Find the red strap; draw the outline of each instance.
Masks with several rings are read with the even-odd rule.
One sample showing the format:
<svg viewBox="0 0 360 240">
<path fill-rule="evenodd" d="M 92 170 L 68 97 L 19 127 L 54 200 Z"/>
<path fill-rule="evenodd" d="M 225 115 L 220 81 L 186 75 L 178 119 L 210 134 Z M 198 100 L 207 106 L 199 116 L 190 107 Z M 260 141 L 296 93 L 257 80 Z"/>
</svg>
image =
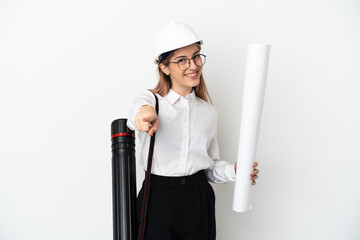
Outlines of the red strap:
<svg viewBox="0 0 360 240">
<path fill-rule="evenodd" d="M 145 178 L 144 190 L 144 194 L 142 207 L 141 216 L 140 227 L 139 231 L 138 240 L 143 240 L 144 238 L 145 233 L 146 217 L 148 202 L 150 186 L 151 172 L 152 159 L 154 147 L 155 139 L 155 133 L 153 133 L 153 135 L 150 140 L 150 144 L 148 158 L 147 170 Z M 154 94 L 156 101 L 155 110 L 156 108 L 156 112 L 158 115 L 159 110 L 158 97 Z"/>
</svg>

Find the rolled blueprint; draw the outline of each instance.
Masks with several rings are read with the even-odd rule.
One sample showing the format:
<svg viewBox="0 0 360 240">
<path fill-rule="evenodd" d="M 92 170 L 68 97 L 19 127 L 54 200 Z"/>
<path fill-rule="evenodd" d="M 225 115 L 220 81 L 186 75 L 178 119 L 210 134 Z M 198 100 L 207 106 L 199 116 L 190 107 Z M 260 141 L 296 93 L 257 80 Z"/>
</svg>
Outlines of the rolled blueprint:
<svg viewBox="0 0 360 240">
<path fill-rule="evenodd" d="M 260 123 L 263 105 L 269 59 L 270 47 L 272 46 L 268 44 L 248 43 L 248 48 L 244 84 L 240 130 L 237 163 L 237 171 L 235 183 L 233 203 L 233 210 L 237 212 L 244 212 L 252 209 L 250 189 L 252 180 L 250 178 L 250 174 L 253 170 L 252 166 L 254 162 L 255 158 L 257 144 L 259 133 Z"/>
</svg>

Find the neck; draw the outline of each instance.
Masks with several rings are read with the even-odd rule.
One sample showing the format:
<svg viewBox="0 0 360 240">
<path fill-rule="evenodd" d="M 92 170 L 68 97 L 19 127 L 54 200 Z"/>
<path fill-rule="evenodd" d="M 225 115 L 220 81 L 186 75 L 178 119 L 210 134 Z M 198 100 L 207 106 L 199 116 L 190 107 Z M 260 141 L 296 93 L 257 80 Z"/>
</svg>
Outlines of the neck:
<svg viewBox="0 0 360 240">
<path fill-rule="evenodd" d="M 172 88 L 173 91 L 180 95 L 184 97 L 192 92 L 193 89 L 191 88 Z"/>
</svg>

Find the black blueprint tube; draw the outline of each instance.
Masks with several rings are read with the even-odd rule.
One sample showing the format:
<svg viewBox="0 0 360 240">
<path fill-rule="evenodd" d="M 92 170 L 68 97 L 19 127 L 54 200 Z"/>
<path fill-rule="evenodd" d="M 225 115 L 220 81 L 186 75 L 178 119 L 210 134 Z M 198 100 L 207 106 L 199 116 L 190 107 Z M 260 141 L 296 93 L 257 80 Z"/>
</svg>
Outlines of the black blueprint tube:
<svg viewBox="0 0 360 240">
<path fill-rule="evenodd" d="M 126 123 L 127 119 L 117 119 L 112 122 L 111 127 L 112 153 L 112 178 L 113 200 L 113 240 L 135 240 L 137 231 L 136 216 L 136 178 L 135 145 L 135 133 L 127 127 Z"/>
</svg>

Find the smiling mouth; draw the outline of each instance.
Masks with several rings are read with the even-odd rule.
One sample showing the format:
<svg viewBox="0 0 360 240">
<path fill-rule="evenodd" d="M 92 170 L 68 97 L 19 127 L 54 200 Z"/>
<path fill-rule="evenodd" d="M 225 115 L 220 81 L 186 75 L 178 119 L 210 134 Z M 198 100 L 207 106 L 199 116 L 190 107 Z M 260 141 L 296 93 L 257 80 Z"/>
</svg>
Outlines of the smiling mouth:
<svg viewBox="0 0 360 240">
<path fill-rule="evenodd" d="M 185 74 L 186 77 L 194 77 L 198 75 L 198 72 L 193 73 Z"/>
</svg>

